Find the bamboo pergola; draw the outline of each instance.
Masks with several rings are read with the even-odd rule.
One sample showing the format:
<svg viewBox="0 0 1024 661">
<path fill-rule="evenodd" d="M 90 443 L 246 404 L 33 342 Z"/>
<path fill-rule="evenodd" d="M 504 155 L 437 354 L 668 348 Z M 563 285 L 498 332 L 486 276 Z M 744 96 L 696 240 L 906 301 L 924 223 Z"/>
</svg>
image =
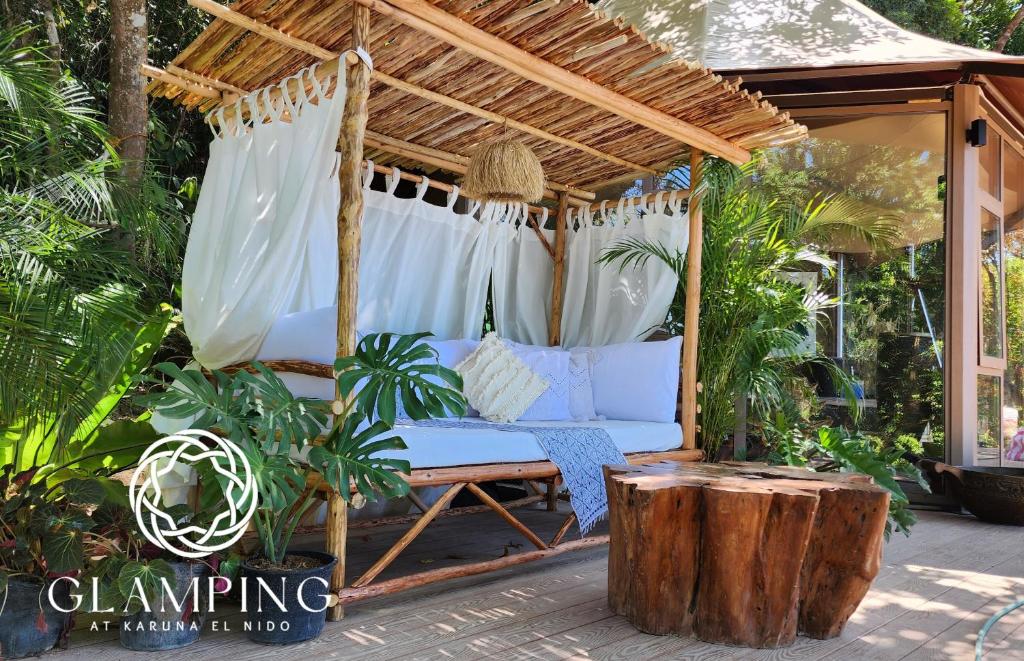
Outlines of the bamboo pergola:
<svg viewBox="0 0 1024 661">
<path fill-rule="evenodd" d="M 377 170 L 424 168 L 461 175 L 474 147 L 507 131 L 532 148 L 544 167 L 549 207 L 532 211 L 557 214 L 554 244 L 543 241 L 554 263 L 549 343 L 558 345 L 566 238 L 565 215 L 571 206 L 599 207 L 595 192 L 612 182 L 663 173 L 689 157 L 693 193 L 705 153 L 739 164 L 750 159 L 750 150 L 800 140 L 807 130 L 755 94 L 751 94 L 695 62 L 682 61 L 630 25 L 597 12 L 582 0 L 331 0 L 241 0 L 228 8 L 211 0 L 187 0 L 215 18 L 201 35 L 163 69 L 145 65 L 150 94 L 201 112 L 232 106 L 240 97 L 275 84 L 303 68 L 322 60 L 317 75 L 342 77 L 347 93 L 339 138 L 341 202 L 339 214 L 338 356 L 354 353 L 364 158 L 373 160 Z M 326 543 L 339 560 L 331 586 L 341 599 L 330 615 L 340 619 L 344 603 L 456 576 L 480 573 L 602 542 L 602 538 L 561 542 L 573 521 L 571 516 L 551 542 L 542 541 L 476 484 L 497 478 L 547 481 L 549 509 L 553 508 L 558 469 L 549 462 L 413 470 L 410 485 L 453 484 L 439 505 L 427 508 L 406 535 L 351 587 L 345 587 L 346 502 L 336 494 L 330 495 Z M 537 551 L 370 584 L 462 488 L 468 488 L 537 546 Z M 684 446 L 677 451 L 629 457 L 631 461 L 700 458 L 695 442 L 697 427 L 697 352 L 702 222 L 699 202 L 691 195 L 687 291 L 681 401 Z M 282 360 L 280 369 L 332 376 L 329 367 Z"/>
</svg>

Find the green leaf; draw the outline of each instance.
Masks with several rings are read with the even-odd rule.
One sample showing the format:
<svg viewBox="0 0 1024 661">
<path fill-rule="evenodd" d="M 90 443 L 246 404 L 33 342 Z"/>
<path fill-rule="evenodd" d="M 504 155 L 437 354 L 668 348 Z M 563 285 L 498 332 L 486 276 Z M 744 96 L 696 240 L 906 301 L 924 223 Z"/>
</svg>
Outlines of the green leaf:
<svg viewBox="0 0 1024 661">
<path fill-rule="evenodd" d="M 143 562 L 137 561 L 126 562 L 119 572 L 116 581 L 117 588 L 125 600 L 125 607 L 128 612 L 135 612 L 143 606 L 138 598 L 140 587 L 150 607 L 156 610 L 162 590 L 162 580 L 166 581 L 173 588 L 176 580 L 174 569 L 168 562 L 158 559 Z"/>
<path fill-rule="evenodd" d="M 100 505 L 104 500 L 107 492 L 103 485 L 98 480 L 82 478 L 74 478 L 66 481 L 61 484 L 61 489 L 69 502 L 81 505 Z"/>
<path fill-rule="evenodd" d="M 466 402 L 461 392 L 463 382 L 457 373 L 438 364 L 436 352 L 422 340 L 431 334 L 423 333 L 397 336 L 389 333 L 367 335 L 360 341 L 354 356 L 339 358 L 335 363 L 339 391 L 344 398 L 350 396 L 358 389 L 355 395 L 357 413 L 367 419 L 379 419 L 390 425 L 394 425 L 396 410 L 396 398 L 400 396 L 407 412 L 413 419 L 426 419 L 432 417 L 444 417 L 449 413 L 459 417 L 465 414 Z"/>
<path fill-rule="evenodd" d="M 323 445 L 311 448 L 308 457 L 309 464 L 347 501 L 350 497 L 350 485 L 354 484 L 357 490 L 370 501 L 376 500 L 379 494 L 386 498 L 400 497 L 408 493 L 409 485 L 398 473 L 410 473 L 410 465 L 408 461 L 375 456 L 382 452 L 407 448 L 399 436 L 381 437 L 392 429 L 385 422 L 378 422 L 359 432 L 360 422 L 354 415 L 333 429 Z"/>
<path fill-rule="evenodd" d="M 76 512 L 66 512 L 57 516 L 51 517 L 49 523 L 49 530 L 41 536 L 43 557 L 46 559 L 48 571 L 54 573 L 65 573 L 82 568 L 84 560 L 83 555 L 83 543 L 84 533 L 92 527 L 93 523 L 87 515 Z"/>
</svg>

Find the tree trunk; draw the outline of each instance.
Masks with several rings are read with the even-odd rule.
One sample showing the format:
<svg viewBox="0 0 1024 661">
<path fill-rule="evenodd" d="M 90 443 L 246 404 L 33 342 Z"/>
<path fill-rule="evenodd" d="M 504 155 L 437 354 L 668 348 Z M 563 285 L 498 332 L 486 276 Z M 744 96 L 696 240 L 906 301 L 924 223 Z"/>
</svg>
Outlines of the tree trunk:
<svg viewBox="0 0 1024 661">
<path fill-rule="evenodd" d="M 48 45 L 48 54 L 51 60 L 56 79 L 60 77 L 61 71 L 61 62 L 62 52 L 60 39 L 57 29 L 57 25 L 54 8 L 53 0 L 38 0 L 37 9 L 40 15 L 46 38 Z"/>
<path fill-rule="evenodd" d="M 1014 33 L 1024 19 L 1024 4 L 1016 12 L 997 40 L 993 50 L 1001 54 Z"/>
<path fill-rule="evenodd" d="M 128 181 L 137 184 L 142 178 L 146 152 L 148 109 L 145 89 L 146 81 L 139 68 L 147 61 L 147 12 L 145 0 L 111 0 L 111 43 L 108 121 L 110 131 L 119 155 L 124 161 L 122 173 Z"/>
</svg>

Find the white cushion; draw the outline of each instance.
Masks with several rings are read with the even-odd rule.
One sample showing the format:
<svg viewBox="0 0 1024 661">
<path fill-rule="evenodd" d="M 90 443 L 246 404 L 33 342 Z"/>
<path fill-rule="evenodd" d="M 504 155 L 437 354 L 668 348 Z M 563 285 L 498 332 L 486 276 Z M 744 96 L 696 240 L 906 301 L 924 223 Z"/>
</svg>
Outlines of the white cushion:
<svg viewBox="0 0 1024 661">
<path fill-rule="evenodd" d="M 506 344 L 528 367 L 547 381 L 550 385 L 517 420 L 523 421 L 571 421 L 573 417 L 570 408 L 570 353 L 556 348 L 520 344 L 505 340 Z"/>
<path fill-rule="evenodd" d="M 595 410 L 592 377 L 592 353 L 588 351 L 570 351 L 569 378 L 568 386 L 569 394 L 569 410 L 573 420 L 578 422 L 600 419 Z"/>
<path fill-rule="evenodd" d="M 493 333 L 489 333 L 472 353 L 456 367 L 464 382 L 464 393 L 469 404 L 479 411 L 481 416 L 488 420 L 496 422 L 515 422 L 548 387 L 549 383 L 533 371 L 520 359 Z"/>
<path fill-rule="evenodd" d="M 665 341 L 628 343 L 589 348 L 593 359 L 592 376 L 595 412 L 609 419 L 661 422 L 674 422 L 678 392 L 682 337 L 676 337 Z"/>
</svg>

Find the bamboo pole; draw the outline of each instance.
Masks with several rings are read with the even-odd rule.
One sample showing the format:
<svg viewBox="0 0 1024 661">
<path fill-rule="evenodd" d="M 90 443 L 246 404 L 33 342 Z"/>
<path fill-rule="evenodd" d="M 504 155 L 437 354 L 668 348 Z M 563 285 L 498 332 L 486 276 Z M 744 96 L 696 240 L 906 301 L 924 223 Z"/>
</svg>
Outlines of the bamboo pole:
<svg viewBox="0 0 1024 661">
<path fill-rule="evenodd" d="M 624 205 L 627 207 L 646 204 L 654 200 L 657 195 L 661 194 L 667 197 L 670 193 L 674 193 L 679 199 L 687 199 L 690 194 L 690 190 L 678 190 L 674 191 L 661 191 L 645 194 L 639 197 L 624 198 Z M 603 202 L 594 202 L 588 207 L 592 211 L 599 211 Z M 607 200 L 607 208 L 616 208 L 620 200 Z"/>
<path fill-rule="evenodd" d="M 749 151 L 704 129 L 645 105 L 540 58 L 470 24 L 422 0 L 354 0 L 393 20 L 397 21 L 529 80 L 645 127 L 698 149 L 706 151 L 737 164 L 747 162 L 750 158 Z"/>
<path fill-rule="evenodd" d="M 162 69 L 146 64 L 142 64 L 139 69 L 141 74 L 149 78 L 179 87 L 192 94 L 205 98 L 221 100 L 222 96 L 221 91 L 205 85 L 200 84 L 170 73 Z"/>
<path fill-rule="evenodd" d="M 549 325 L 549 345 L 557 347 L 560 343 L 560 327 L 562 312 L 562 288 L 563 284 L 567 226 L 567 216 L 569 201 L 567 194 L 562 194 L 559 198 L 559 206 L 555 226 L 555 237 L 553 273 L 551 299 L 551 311 Z"/>
<path fill-rule="evenodd" d="M 366 134 L 366 144 L 390 153 L 412 159 L 459 174 L 465 174 L 470 158 L 466 156 L 410 142 L 368 130 Z M 567 192 L 572 199 L 580 201 L 585 204 L 597 197 L 594 192 L 583 190 L 564 184 L 547 180 L 545 184 L 545 197 L 552 199 L 558 199 L 558 193 Z"/>
<path fill-rule="evenodd" d="M 374 69 L 371 75 L 374 80 L 407 93 L 535 136 L 559 144 L 582 151 L 593 156 L 638 172 L 657 174 L 658 170 L 606 153 L 575 140 L 557 135 L 498 113 L 492 112 L 407 82 Z M 294 37 L 211 0 L 188 0 L 189 4 L 229 23 L 247 29 L 275 42 L 295 49 L 326 61 L 336 59 L 338 55 L 313 43 Z M 524 9 L 523 18 L 546 8 L 543 2 Z"/>
<path fill-rule="evenodd" d="M 363 140 L 367 117 L 367 101 L 369 93 L 369 67 L 360 60 L 346 67 L 345 83 L 347 92 L 338 142 L 342 160 L 339 172 L 341 199 L 338 220 L 338 257 L 339 261 L 337 327 L 337 357 L 353 355 L 356 347 L 356 326 L 358 291 L 359 254 L 363 208 L 363 189 L 361 183 L 361 172 L 363 160 Z M 330 499 L 327 535 L 328 550 L 339 558 L 331 580 L 331 590 L 341 590 L 345 584 L 347 520 L 347 505 L 339 494 L 332 493 Z M 354 49 L 367 46 L 370 39 L 370 11 L 353 2 L 351 42 Z M 329 617 L 332 621 L 340 620 L 345 613 L 341 603 L 330 608 Z M 335 398 L 341 396 L 336 386 Z"/>
<path fill-rule="evenodd" d="M 690 168 L 689 243 L 688 251 L 684 327 L 682 373 L 682 407 L 683 449 L 696 449 L 697 419 L 697 394 L 700 386 L 697 379 L 698 357 L 699 314 L 701 290 L 702 228 L 702 213 L 699 196 L 694 193 L 699 185 L 703 166 L 703 152 L 694 149 L 691 154 Z"/>
</svg>

